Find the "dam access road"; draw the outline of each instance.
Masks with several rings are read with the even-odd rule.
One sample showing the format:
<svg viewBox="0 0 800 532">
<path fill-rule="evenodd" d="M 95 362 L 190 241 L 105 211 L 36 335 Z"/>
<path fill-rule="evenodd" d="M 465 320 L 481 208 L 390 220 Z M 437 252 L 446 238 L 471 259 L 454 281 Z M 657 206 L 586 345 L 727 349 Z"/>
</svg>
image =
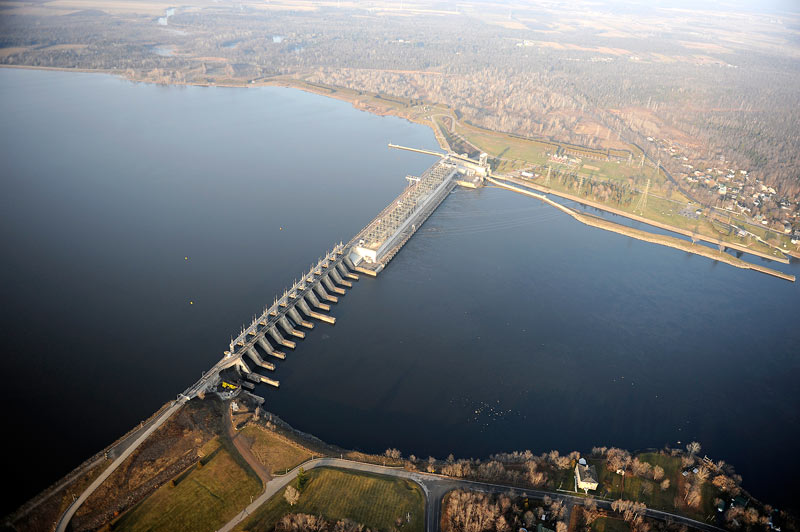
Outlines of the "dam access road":
<svg viewBox="0 0 800 532">
<path fill-rule="evenodd" d="M 421 487 L 425 495 L 425 532 L 437 532 L 441 529 L 442 503 L 445 494 L 457 489 L 492 494 L 509 494 L 542 500 L 545 496 L 562 501 L 571 510 L 574 505 L 583 503 L 587 498 L 567 493 L 532 489 L 523 489 L 512 486 L 449 478 L 440 475 L 347 460 L 327 457 L 313 459 L 301 464 L 287 473 L 268 482 L 263 493 L 234 518 L 216 532 L 229 532 L 253 514 L 263 504 L 278 493 L 297 477 L 300 468 L 308 470 L 320 467 L 328 467 L 352 471 L 363 472 L 411 480 Z M 670 513 L 647 509 L 645 514 L 651 518 L 679 524 L 705 532 L 720 532 L 722 529 L 712 525 Z M 599 508 L 611 510 L 611 501 L 594 499 Z"/>
<path fill-rule="evenodd" d="M 478 161 L 452 153 L 446 154 L 391 145 L 391 147 L 437 156 L 438 160 L 420 176 L 407 176 L 408 186 L 366 226 L 347 242 L 335 246 L 247 326 L 242 328 L 222 358 L 195 383 L 180 394 L 171 405 L 128 438 L 125 447 L 109 466 L 63 513 L 56 528 L 57 532 L 65 532 L 71 519 L 81 505 L 125 460 L 152 433 L 192 398 L 217 390 L 224 399 L 227 393 L 220 373 L 234 367 L 246 381 L 263 383 L 278 387 L 280 382 L 256 370 L 275 371 L 275 365 L 266 361 L 270 356 L 283 359 L 287 356 L 279 348 L 295 349 L 296 343 L 287 337 L 305 338 L 305 330 L 314 329 L 312 319 L 333 325 L 336 318 L 323 314 L 339 298 L 333 294 L 343 295 L 354 285 L 345 279 L 358 280 L 358 273 L 376 277 L 455 187 L 479 188 L 486 180 L 496 185 L 519 192 L 514 186 L 496 181 L 503 176 L 493 176 L 484 153 Z M 429 531 L 438 530 L 442 495 L 453 489 L 475 489 L 493 493 L 515 491 L 514 487 L 450 479 L 443 477 L 330 458 L 319 458 L 305 467 L 331 466 L 408 478 L 421 485 L 427 497 L 426 526 Z M 293 478 L 295 470 L 288 475 L 268 482 L 266 492 L 243 511 L 238 521 L 230 523 L 221 530 L 229 530 Z M 676 515 L 649 510 L 647 516 L 666 519 L 709 532 L 720 529 Z M 582 498 L 566 494 L 534 490 L 524 490 L 526 494 L 535 497 L 551 496 L 563 499 L 572 505 Z M 535 192 L 522 191 L 574 216 L 571 210 Z M 608 501 L 597 501 L 601 508 L 611 508 Z M 245 360 L 245 355 L 257 367 L 252 370 Z M 252 384 L 245 382 L 245 386 L 252 388 Z"/>
<path fill-rule="evenodd" d="M 344 278 L 358 280 L 357 272 L 376 277 L 457 184 L 475 188 L 489 171 L 485 158 L 477 162 L 452 154 L 448 155 L 428 152 L 441 158 L 420 176 L 407 176 L 408 186 L 363 229 L 346 244 L 339 243 L 279 298 L 248 326 L 243 328 L 220 360 L 195 383 L 177 396 L 177 400 L 136 433 L 136 439 L 119 454 L 102 474 L 84 490 L 60 517 L 55 531 L 65 532 L 74 514 L 96 489 L 159 427 L 192 398 L 214 390 L 222 381 L 219 373 L 234 366 L 250 381 L 263 383 L 278 387 L 280 382 L 252 370 L 244 359 L 245 355 L 262 370 L 273 371 L 276 367 L 264 359 L 270 357 L 285 358 L 279 347 L 295 348 L 296 343 L 283 337 L 280 331 L 291 337 L 303 338 L 306 334 L 300 328 L 313 329 L 312 318 L 332 325 L 336 319 L 321 313 L 331 307 L 320 300 L 336 303 L 339 299 L 334 294 L 343 295 L 352 284 Z"/>
</svg>

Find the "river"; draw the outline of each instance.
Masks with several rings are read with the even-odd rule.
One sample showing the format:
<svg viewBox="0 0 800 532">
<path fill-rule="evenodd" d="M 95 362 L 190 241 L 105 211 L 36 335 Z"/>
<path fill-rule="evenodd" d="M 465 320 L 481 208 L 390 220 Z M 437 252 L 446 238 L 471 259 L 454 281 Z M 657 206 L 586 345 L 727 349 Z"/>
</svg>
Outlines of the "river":
<svg viewBox="0 0 800 532">
<path fill-rule="evenodd" d="M 133 83 L 108 75 L 0 69 L 0 205 L 4 387 L 8 443 L 14 456 L 4 477 L 18 479 L 14 497 L 2 502 L 7 512 L 139 422 L 191 383 L 220 357 L 233 335 L 335 242 L 348 240 L 405 187 L 405 174 L 418 174 L 434 162 L 427 156 L 387 149 L 387 142 L 437 150 L 432 130 L 394 117 L 379 117 L 353 109 L 348 103 L 286 88 L 166 87 Z M 467 457 L 512 450 L 589 450 L 597 444 L 639 449 L 699 441 L 708 455 L 734 464 L 753 494 L 778 505 L 791 504 L 787 478 L 800 476 L 800 464 L 793 460 L 799 433 L 799 285 L 585 226 L 550 207 L 501 189 L 455 190 L 377 279 L 361 279 L 335 306 L 336 326 L 319 323 L 277 367 L 280 390 L 258 387 L 270 410 L 298 428 L 338 445 L 374 451 L 396 446 L 406 454 Z M 798 275 L 797 263 L 771 266 Z"/>
</svg>

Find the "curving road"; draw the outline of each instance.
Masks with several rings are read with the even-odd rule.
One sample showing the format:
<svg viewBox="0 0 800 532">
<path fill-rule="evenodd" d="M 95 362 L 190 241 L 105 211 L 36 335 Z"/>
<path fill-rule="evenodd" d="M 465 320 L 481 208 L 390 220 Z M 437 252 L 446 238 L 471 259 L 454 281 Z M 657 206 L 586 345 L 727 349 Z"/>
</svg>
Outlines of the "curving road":
<svg viewBox="0 0 800 532">
<path fill-rule="evenodd" d="M 184 397 L 180 400 L 175 402 L 139 434 L 135 441 L 123 451 L 120 454 L 98 478 L 71 504 L 60 518 L 56 527 L 56 532 L 65 532 L 70 521 L 78 509 L 85 501 L 148 437 L 168 419 L 181 408 L 188 398 Z"/>
<path fill-rule="evenodd" d="M 158 416 L 148 421 L 136 432 L 121 442 L 117 449 L 127 446 L 99 477 L 73 502 L 61 516 L 55 528 L 55 532 L 66 532 L 70 521 L 78 509 L 89 497 L 151 434 L 165 422 L 187 402 L 205 388 L 223 366 L 225 359 L 219 361 L 195 383 L 178 396 L 178 400 L 174 401 L 170 407 Z M 128 445 L 129 440 L 136 438 Z"/>
<path fill-rule="evenodd" d="M 441 505 L 444 495 L 455 489 L 475 491 L 493 494 L 511 493 L 541 499 L 547 496 L 565 501 L 568 505 L 582 504 L 586 498 L 559 492 L 531 489 L 523 489 L 504 485 L 448 478 L 438 475 L 370 464 L 335 458 L 319 458 L 307 462 L 295 468 L 285 475 L 274 479 L 267 483 L 265 490 L 260 497 L 256 499 L 233 519 L 216 532 L 230 532 L 269 499 L 295 479 L 300 467 L 310 470 L 319 467 L 331 467 L 348 470 L 366 472 L 411 480 L 421 487 L 426 497 L 425 520 L 427 532 L 439 532 L 441 518 Z M 720 532 L 724 529 L 671 513 L 648 509 L 645 513 L 648 517 L 684 525 L 705 532 Z M 598 507 L 611 510 L 611 502 L 595 499 Z"/>
</svg>

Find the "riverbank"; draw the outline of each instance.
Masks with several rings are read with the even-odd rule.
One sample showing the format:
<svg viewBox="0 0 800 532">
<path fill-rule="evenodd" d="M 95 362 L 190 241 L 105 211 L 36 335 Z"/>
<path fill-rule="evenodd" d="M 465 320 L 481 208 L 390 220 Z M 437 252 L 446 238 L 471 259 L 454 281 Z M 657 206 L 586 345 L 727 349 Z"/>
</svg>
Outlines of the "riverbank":
<svg viewBox="0 0 800 532">
<path fill-rule="evenodd" d="M 435 120 L 436 112 L 430 109 L 423 116 L 412 107 L 401 108 L 391 103 L 410 106 L 412 102 L 400 102 L 395 99 L 385 99 L 364 93 L 343 88 L 333 88 L 310 83 L 298 78 L 281 78 L 264 83 L 264 85 L 273 85 L 296 89 L 349 102 L 357 109 L 366 111 L 381 116 L 397 116 L 418 124 L 431 128 L 440 147 L 446 151 L 452 151 L 442 125 Z M 566 199 L 570 199 L 592 207 L 650 225 L 662 229 L 689 237 L 693 240 L 699 240 L 722 247 L 733 249 L 762 258 L 786 264 L 790 262 L 786 255 L 800 259 L 800 252 L 774 248 L 775 253 L 782 253 L 782 255 L 771 254 L 732 242 L 712 237 L 700 232 L 693 232 L 643 216 L 639 216 L 604 204 L 568 194 L 546 187 L 539 186 L 526 180 L 525 185 L 543 192 L 550 193 Z M 775 272 L 771 269 L 753 265 L 753 269 L 764 273 Z M 695 254 L 709 256 L 703 249 Z M 635 238 L 634 233 L 628 234 L 620 231 L 614 231 Z M 483 151 L 483 147 L 472 145 L 476 149 Z M 503 177 L 512 181 L 521 182 L 510 177 Z M 729 262 L 721 257 L 723 262 Z M 642 234 L 648 234 L 645 230 Z"/>
<path fill-rule="evenodd" d="M 613 208 L 601 203 L 543 186 L 526 179 L 520 179 L 509 176 L 500 176 L 505 180 L 545 193 L 551 194 L 616 215 L 689 237 L 693 240 L 699 240 L 719 246 L 729 248 L 780 263 L 789 264 L 789 259 L 768 254 L 734 243 L 712 238 L 700 233 L 693 232 L 660 222 L 619 209 Z"/>
<path fill-rule="evenodd" d="M 721 250 L 715 250 L 706 246 L 664 235 L 660 235 L 614 223 L 604 219 L 584 213 L 580 213 L 551 200 L 545 196 L 497 181 L 502 177 L 495 176 L 496 179 L 490 178 L 488 180 L 497 186 L 541 200 L 569 215 L 584 224 L 620 234 L 636 239 L 677 249 L 722 262 L 738 268 L 752 270 L 783 279 L 795 283 L 795 276 L 733 257 Z M 569 198 L 579 202 L 581 198 Z M 526 186 L 514 180 L 519 185 Z"/>
<path fill-rule="evenodd" d="M 796 280 L 795 276 L 759 265 L 747 262 L 732 256 L 722 251 L 712 249 L 706 246 L 685 241 L 677 238 L 655 234 L 614 223 L 592 215 L 575 213 L 574 218 L 589 226 L 595 227 L 645 241 L 677 249 L 719 261 L 741 269 L 747 269 L 756 271 L 792 282 Z"/>
<path fill-rule="evenodd" d="M 447 106 L 428 102 L 420 102 L 341 87 L 335 87 L 314 83 L 293 75 L 280 75 L 248 80 L 229 79 L 206 83 L 165 81 L 131 75 L 130 71 L 91 69 L 74 69 L 55 67 L 45 67 L 18 65 L 0 65 L 7 68 L 62 71 L 67 72 L 99 73 L 116 75 L 133 82 L 153 83 L 164 85 L 175 85 L 209 87 L 242 88 L 275 86 L 296 89 L 350 103 L 354 108 L 379 116 L 395 116 L 429 128 L 433 131 L 437 142 L 444 151 L 453 151 L 447 139 L 447 132 L 435 117 L 447 115 L 453 121 L 452 111 Z M 743 246 L 738 243 L 711 237 L 701 232 L 693 232 L 643 216 L 639 216 L 589 199 L 575 196 L 527 181 L 524 186 L 572 200 L 618 215 L 698 240 L 733 249 L 767 259 L 787 264 L 789 260 L 786 256 L 800 258 L 800 252 L 788 249 L 779 249 L 773 246 L 774 251 L 784 254 L 779 256 Z M 502 139 L 506 134 L 484 130 L 485 134 L 493 134 Z M 482 151 L 489 151 L 488 147 L 471 144 L 475 148 Z M 499 155 L 490 152 L 490 156 L 494 157 Z M 511 176 L 504 178 L 515 181 Z"/>
<path fill-rule="evenodd" d="M 689 518 L 697 529 L 716 522 L 717 501 L 723 501 L 731 516 L 738 516 L 736 507 L 726 501 L 737 496 L 766 517 L 771 510 L 742 490 L 732 466 L 699 456 L 700 444 L 691 443 L 686 451 L 668 448 L 636 452 L 597 446 L 589 453 L 572 452 L 565 456 L 553 451 L 537 456 L 528 451 L 495 454 L 484 459 L 419 459 L 389 448 L 383 456 L 348 451 L 297 430 L 270 413 L 264 412 L 243 397 L 223 401 L 213 395 L 187 403 L 172 425 L 151 435 L 145 445 L 150 449 L 126 461 L 124 477 L 105 482 L 90 508 L 81 510 L 82 518 L 72 523 L 75 530 L 102 529 L 138 530 L 148 523 L 162 530 L 184 530 L 189 524 L 192 530 L 211 532 L 222 527 L 226 530 L 247 519 L 247 529 L 267 529 L 285 514 L 295 511 L 280 498 L 281 489 L 297 476 L 300 464 L 308 469 L 327 464 L 372 473 L 387 472 L 428 485 L 428 510 L 434 508 L 449 490 L 485 484 L 495 486 L 498 491 L 524 490 L 536 499 L 546 496 L 582 500 L 588 495 L 574 488 L 574 471 L 580 459 L 595 469 L 599 486 L 589 495 L 602 504 L 609 505 L 612 500 L 628 500 L 644 504 L 657 520 L 668 514 L 674 519 Z M 346 502 L 353 512 L 361 507 L 354 502 L 369 494 L 354 495 L 345 483 L 318 500 L 313 510 L 326 515 Z M 251 463 L 240 455 L 242 447 L 252 454 L 251 459 L 277 470 L 266 474 L 259 491 Z M 380 497 L 369 497 L 376 514 L 357 514 L 372 523 L 393 507 Z M 395 482 L 379 482 L 380 493 L 406 493 L 406 488 L 393 492 Z M 30 520 L 13 522 L 15 530 L 32 530 Z M 147 485 L 147 490 L 129 485 L 125 478 Z M 618 470 L 627 470 L 624 484 Z M 416 521 L 421 526 L 422 516 L 417 514 Z M 221 425 L 231 425 L 228 432 Z"/>
</svg>

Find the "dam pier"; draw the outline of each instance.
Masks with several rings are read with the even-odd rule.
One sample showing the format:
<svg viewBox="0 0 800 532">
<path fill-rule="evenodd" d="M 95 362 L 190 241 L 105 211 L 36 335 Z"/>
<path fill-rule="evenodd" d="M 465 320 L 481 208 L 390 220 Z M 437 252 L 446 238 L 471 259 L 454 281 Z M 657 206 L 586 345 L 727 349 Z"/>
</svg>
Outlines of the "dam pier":
<svg viewBox="0 0 800 532">
<path fill-rule="evenodd" d="M 347 243 L 340 242 L 303 273 L 296 282 L 268 306 L 232 340 L 222 359 L 204 374 L 203 378 L 178 397 L 188 398 L 211 391 L 226 396 L 234 396 L 244 389 L 253 390 L 256 384 L 267 384 L 277 388 L 281 382 L 273 376 L 277 368 L 276 361 L 287 359 L 286 351 L 297 348 L 297 340 L 305 338 L 318 324 L 335 325 L 336 318 L 326 313 L 363 275 L 376 277 L 457 185 L 476 189 L 490 173 L 486 155 L 478 161 L 459 155 L 407 148 L 390 144 L 389 147 L 438 156 L 439 160 L 419 176 L 407 176 L 408 184 L 404 190 Z"/>
</svg>

